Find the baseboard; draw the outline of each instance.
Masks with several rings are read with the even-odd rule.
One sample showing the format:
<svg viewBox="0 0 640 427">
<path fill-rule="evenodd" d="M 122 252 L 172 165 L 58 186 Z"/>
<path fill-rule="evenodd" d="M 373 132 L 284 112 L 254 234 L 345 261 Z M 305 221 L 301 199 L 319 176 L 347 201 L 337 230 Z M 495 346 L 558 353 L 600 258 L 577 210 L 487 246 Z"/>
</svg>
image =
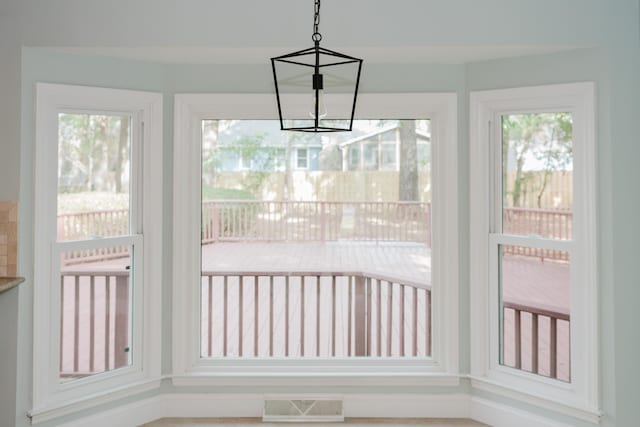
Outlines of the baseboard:
<svg viewBox="0 0 640 427">
<path fill-rule="evenodd" d="M 115 426 L 124 427 L 135 427 L 153 421 L 157 419 L 167 417 L 164 413 L 162 405 L 163 401 L 163 395 L 145 399 L 119 406 L 115 408 L 103 411 L 66 423 L 60 424 L 59 427 L 84 427 L 88 426 L 95 427 L 111 427 Z"/>
<path fill-rule="evenodd" d="M 345 417 L 368 418 L 468 418 L 497 427 L 571 427 L 510 406 L 463 394 L 418 395 L 413 394 L 343 394 Z M 262 417 L 263 394 L 232 394 L 174 393 L 160 395 L 107 410 L 60 425 L 60 427 L 114 427 L 134 427 L 162 418 L 215 418 Z"/>
<path fill-rule="evenodd" d="M 571 427 L 570 425 L 558 422 L 510 406 L 475 397 L 469 397 L 469 403 L 470 411 L 469 418 L 489 425 L 495 427 L 511 427 L 515 426 L 522 427 Z"/>
</svg>

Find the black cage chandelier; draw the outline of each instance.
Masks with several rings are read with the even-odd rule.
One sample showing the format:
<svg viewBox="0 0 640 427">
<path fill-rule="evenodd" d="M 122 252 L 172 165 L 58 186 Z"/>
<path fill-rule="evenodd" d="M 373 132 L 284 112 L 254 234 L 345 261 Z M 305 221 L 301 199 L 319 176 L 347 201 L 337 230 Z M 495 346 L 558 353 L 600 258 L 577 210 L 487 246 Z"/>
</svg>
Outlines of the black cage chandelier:
<svg viewBox="0 0 640 427">
<path fill-rule="evenodd" d="M 281 130 L 312 132 L 328 132 L 351 131 L 354 117 L 361 69 L 363 60 L 342 53 L 319 47 L 323 36 L 319 33 L 320 13 L 320 0 L 315 0 L 313 32 L 312 37 L 314 47 L 271 58 Z M 308 94 L 308 102 L 301 103 L 299 93 Z"/>
</svg>

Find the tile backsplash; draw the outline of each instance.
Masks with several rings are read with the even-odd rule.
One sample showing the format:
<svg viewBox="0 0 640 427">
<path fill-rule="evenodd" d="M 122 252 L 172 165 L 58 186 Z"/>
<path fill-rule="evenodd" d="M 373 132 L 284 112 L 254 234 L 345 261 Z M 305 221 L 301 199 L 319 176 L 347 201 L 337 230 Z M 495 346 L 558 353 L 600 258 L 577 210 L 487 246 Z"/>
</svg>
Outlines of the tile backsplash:
<svg viewBox="0 0 640 427">
<path fill-rule="evenodd" d="M 17 230 L 18 206 L 16 202 L 0 202 L 0 276 L 16 276 L 17 268 Z"/>
</svg>

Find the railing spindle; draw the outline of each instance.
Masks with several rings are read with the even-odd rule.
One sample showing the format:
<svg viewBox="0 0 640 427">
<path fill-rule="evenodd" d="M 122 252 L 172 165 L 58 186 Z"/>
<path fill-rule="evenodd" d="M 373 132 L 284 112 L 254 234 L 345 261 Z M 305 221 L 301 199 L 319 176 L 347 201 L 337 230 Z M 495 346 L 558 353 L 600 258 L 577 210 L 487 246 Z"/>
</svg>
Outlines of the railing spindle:
<svg viewBox="0 0 640 427">
<path fill-rule="evenodd" d="M 227 343 L 228 329 L 228 276 L 225 275 L 223 281 L 223 356 L 227 357 L 228 353 Z"/>
<path fill-rule="evenodd" d="M 366 355 L 371 357 L 372 347 L 372 330 L 371 332 L 372 324 L 372 311 L 371 307 L 372 301 L 372 291 L 371 278 L 366 278 L 366 286 L 365 290 L 366 294 L 366 343 L 367 341 L 366 348 L 367 346 Z"/>
<path fill-rule="evenodd" d="M 550 378 L 557 378 L 557 319 L 551 316 L 550 321 Z"/>
<path fill-rule="evenodd" d="M 290 305 L 289 290 L 289 278 L 288 274 L 285 278 L 285 356 L 289 356 L 289 309 Z"/>
<path fill-rule="evenodd" d="M 95 366 L 95 359 L 94 355 L 95 351 L 95 276 L 91 275 L 90 278 L 90 333 L 89 365 L 90 363 L 89 370 L 90 372 L 94 372 Z"/>
<path fill-rule="evenodd" d="M 417 297 L 417 288 L 413 287 L 412 302 L 412 309 L 413 313 L 412 316 L 413 320 L 412 347 L 413 350 L 412 355 L 416 358 L 418 349 L 417 339 L 418 333 L 417 334 L 418 324 L 418 320 Z"/>
<path fill-rule="evenodd" d="M 60 313 L 60 347 L 59 351 L 60 365 L 60 372 L 64 371 L 63 370 L 63 360 L 64 352 L 63 354 L 64 342 L 64 321 L 65 303 L 64 290 L 65 286 L 64 285 L 64 281 L 65 277 L 61 275 L 60 280 L 60 308 L 61 306 Z"/>
<path fill-rule="evenodd" d="M 515 366 L 517 369 L 521 369 L 521 310 L 514 310 L 514 317 L 515 315 L 514 323 L 514 327 L 515 361 Z"/>
<path fill-rule="evenodd" d="M 400 336 L 400 356 L 405 357 L 405 286 L 399 283 L 400 293 L 400 307 L 399 305 L 400 313 L 400 320 L 399 324 L 400 332 L 399 330 Z"/>
<path fill-rule="evenodd" d="M 347 336 L 348 334 L 347 343 L 348 348 L 347 352 L 347 356 L 352 356 L 352 317 L 353 313 L 352 308 L 353 301 L 352 303 L 353 286 L 352 281 L 353 283 L 353 277 L 349 275 L 348 284 L 348 319 Z"/>
<path fill-rule="evenodd" d="M 538 342 L 539 344 L 538 337 L 538 316 L 536 313 L 532 313 L 531 334 L 531 353 L 532 373 L 538 373 Z"/>
<path fill-rule="evenodd" d="M 74 308 L 74 372 L 78 372 L 79 364 L 79 319 L 80 315 L 79 313 L 80 309 L 79 292 L 79 281 L 80 277 L 76 275 L 74 285 L 74 301 L 75 299 Z"/>
<path fill-rule="evenodd" d="M 331 302 L 332 312 L 332 323 L 331 344 L 331 355 L 335 358 L 336 350 L 336 292 L 336 277 L 334 274 L 332 277 L 332 294 L 331 298 L 332 304 Z"/>
<path fill-rule="evenodd" d="M 259 350 L 259 278 L 256 274 L 254 277 L 254 356 L 258 358 Z"/>
<path fill-rule="evenodd" d="M 431 291 L 426 289 L 425 291 L 426 307 L 426 311 L 425 309 L 426 315 L 425 323 L 426 333 L 426 356 L 431 356 Z"/>
<path fill-rule="evenodd" d="M 382 331 L 381 333 L 382 327 L 382 320 L 381 315 L 382 311 L 381 306 L 381 280 L 376 280 L 377 284 L 377 290 L 376 294 L 377 298 L 376 305 L 377 314 L 376 312 L 377 322 L 377 356 L 380 357 L 382 356 Z"/>
<path fill-rule="evenodd" d="M 316 279 L 316 356 L 320 357 L 320 320 L 321 298 L 320 276 L 317 276 Z"/>
<path fill-rule="evenodd" d="M 305 299 L 304 297 L 305 293 L 305 276 L 300 276 L 301 289 L 300 306 L 300 336 L 301 352 L 301 356 L 304 356 L 305 352 L 305 338 L 304 334 L 305 330 L 305 315 L 304 311 Z"/>
<path fill-rule="evenodd" d="M 105 276 L 105 340 L 105 371 L 109 371 L 110 357 L 110 323 L 111 325 L 110 316 L 110 303 L 111 299 L 110 294 L 110 276 Z"/>
<path fill-rule="evenodd" d="M 387 297 L 388 301 L 387 308 L 387 356 L 392 357 L 392 338 L 393 334 L 392 333 L 393 327 L 392 329 L 393 313 L 393 283 L 389 281 L 387 283 Z"/>
<path fill-rule="evenodd" d="M 273 286 L 274 276 L 270 276 L 269 285 L 269 356 L 273 358 L 273 346 L 274 324 L 274 305 L 273 303 L 274 299 L 273 290 Z"/>
<path fill-rule="evenodd" d="M 208 335 L 207 339 L 208 345 L 208 355 L 210 358 L 213 354 L 213 296 L 212 298 L 213 290 L 213 276 L 208 276 L 208 312 L 207 335 Z"/>
<path fill-rule="evenodd" d="M 238 349 L 239 357 L 243 357 L 243 296 L 243 287 L 244 277 L 239 275 L 239 280 L 238 287 L 239 285 L 238 293 L 239 291 L 238 300 Z"/>
<path fill-rule="evenodd" d="M 364 356 L 366 351 L 365 332 L 366 334 L 365 315 L 366 317 L 365 282 L 363 276 L 357 276 L 355 279 L 356 284 L 355 285 L 355 356 Z"/>
<path fill-rule="evenodd" d="M 114 341 L 114 368 L 116 369 L 128 365 L 128 345 L 129 339 L 128 335 L 129 315 L 129 280 L 128 276 L 119 275 L 115 277 L 115 310 Z"/>
</svg>

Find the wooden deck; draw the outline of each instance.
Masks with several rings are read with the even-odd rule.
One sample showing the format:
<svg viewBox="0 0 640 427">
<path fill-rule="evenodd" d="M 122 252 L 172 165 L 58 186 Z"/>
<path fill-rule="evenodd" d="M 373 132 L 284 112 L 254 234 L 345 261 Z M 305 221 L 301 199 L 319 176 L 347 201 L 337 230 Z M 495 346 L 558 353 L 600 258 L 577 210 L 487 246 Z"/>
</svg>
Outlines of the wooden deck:
<svg viewBox="0 0 640 427">
<path fill-rule="evenodd" d="M 202 245 L 202 270 L 223 272 L 234 271 L 265 271 L 322 272 L 326 273 L 341 272 L 365 272 L 393 277 L 399 280 L 421 283 L 425 286 L 431 286 L 431 262 L 430 249 L 426 245 L 417 243 L 361 242 L 258 243 L 235 242 Z"/>
</svg>

